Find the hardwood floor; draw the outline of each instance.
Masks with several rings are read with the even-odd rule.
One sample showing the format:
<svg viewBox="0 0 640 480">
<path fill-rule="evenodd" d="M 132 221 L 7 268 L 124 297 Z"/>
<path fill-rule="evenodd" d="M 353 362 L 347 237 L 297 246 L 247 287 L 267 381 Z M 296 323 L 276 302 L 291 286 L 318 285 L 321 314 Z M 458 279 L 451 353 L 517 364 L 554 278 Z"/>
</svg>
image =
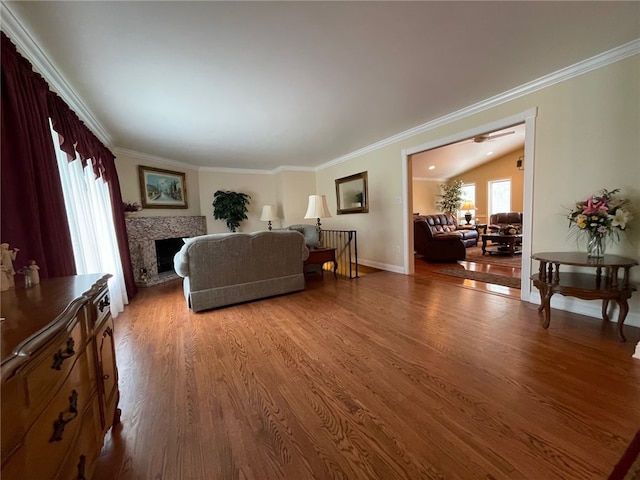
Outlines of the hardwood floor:
<svg viewBox="0 0 640 480">
<path fill-rule="evenodd" d="M 120 379 L 122 423 L 108 436 L 95 479 L 387 479 L 605 479 L 640 426 L 640 362 L 631 358 L 640 329 L 627 327 L 628 343 L 618 342 L 613 324 L 555 310 L 549 330 L 541 329 L 536 306 L 521 302 L 509 292 L 483 293 L 452 276 L 444 281 L 425 271 L 412 277 L 382 271 L 352 280 L 310 274 L 303 292 L 197 314 L 187 310 L 179 281 L 144 289 L 117 319 L 115 328 Z"/>
</svg>

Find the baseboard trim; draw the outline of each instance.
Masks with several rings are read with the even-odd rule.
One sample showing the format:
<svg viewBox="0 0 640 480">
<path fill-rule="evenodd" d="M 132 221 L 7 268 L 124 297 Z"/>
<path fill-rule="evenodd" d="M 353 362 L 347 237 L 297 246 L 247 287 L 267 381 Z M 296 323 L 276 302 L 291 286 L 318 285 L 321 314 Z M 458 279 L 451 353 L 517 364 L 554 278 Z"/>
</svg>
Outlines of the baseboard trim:
<svg viewBox="0 0 640 480">
<path fill-rule="evenodd" d="M 366 259 L 358 258 L 358 264 L 370 267 L 392 272 L 397 273 L 404 274 L 404 270 L 402 266 L 388 264 L 374 261 Z"/>
</svg>

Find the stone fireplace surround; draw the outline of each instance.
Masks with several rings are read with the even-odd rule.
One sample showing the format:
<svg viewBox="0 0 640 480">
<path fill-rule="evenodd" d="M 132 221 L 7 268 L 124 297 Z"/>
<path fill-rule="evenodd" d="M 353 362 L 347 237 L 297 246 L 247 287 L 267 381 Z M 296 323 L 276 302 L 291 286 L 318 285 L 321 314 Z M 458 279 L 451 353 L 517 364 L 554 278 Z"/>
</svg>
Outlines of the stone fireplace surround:
<svg viewBox="0 0 640 480">
<path fill-rule="evenodd" d="M 202 216 L 157 216 L 151 217 L 129 216 L 125 220 L 133 270 L 137 285 L 143 287 L 159 284 L 180 277 L 173 271 L 158 274 L 155 240 L 192 237 L 206 234 L 206 218 Z M 147 280 L 143 281 L 142 274 L 142 268 L 147 269 Z"/>
</svg>

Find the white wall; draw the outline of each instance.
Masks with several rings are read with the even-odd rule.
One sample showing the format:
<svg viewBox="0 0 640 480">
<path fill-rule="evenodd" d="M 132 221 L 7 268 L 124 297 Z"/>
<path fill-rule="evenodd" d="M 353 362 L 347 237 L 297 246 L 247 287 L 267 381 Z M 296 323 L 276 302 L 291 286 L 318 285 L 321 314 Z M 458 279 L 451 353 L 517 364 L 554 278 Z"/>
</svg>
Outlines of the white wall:
<svg viewBox="0 0 640 480">
<path fill-rule="evenodd" d="M 213 207 L 214 193 L 219 190 L 229 190 L 247 194 L 251 196 L 247 214 L 248 219 L 241 222 L 238 232 L 247 232 L 267 230 L 267 223 L 259 220 L 263 205 L 268 204 L 276 205 L 275 176 L 268 174 L 251 174 L 223 173 L 205 170 L 200 172 L 199 176 L 200 202 L 201 213 L 206 217 L 208 233 L 221 233 L 229 231 L 224 220 L 215 220 L 213 216 Z M 271 222 L 277 227 L 277 222 Z"/>
<path fill-rule="evenodd" d="M 316 224 L 315 220 L 304 219 L 308 203 L 308 196 L 316 194 L 315 179 L 315 173 L 304 171 L 283 171 L 276 175 L 278 206 L 282 221 L 282 226 L 286 226 L 294 224 Z"/>
</svg>

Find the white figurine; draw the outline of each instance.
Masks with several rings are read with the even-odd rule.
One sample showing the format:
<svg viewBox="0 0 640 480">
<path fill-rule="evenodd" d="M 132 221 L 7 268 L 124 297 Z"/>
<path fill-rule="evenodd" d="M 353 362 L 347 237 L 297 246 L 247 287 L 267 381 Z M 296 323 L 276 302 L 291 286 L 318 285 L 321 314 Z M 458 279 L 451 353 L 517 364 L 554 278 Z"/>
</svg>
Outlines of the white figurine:
<svg viewBox="0 0 640 480">
<path fill-rule="evenodd" d="M 40 269 L 37 265 L 35 261 L 36 260 L 31 260 L 28 267 L 29 271 L 29 276 L 31 277 L 31 281 L 32 285 L 40 284 L 39 269 Z"/>
<path fill-rule="evenodd" d="M 1 279 L 0 277 L 1 290 L 5 291 L 15 286 L 14 279 L 15 271 L 13 265 L 13 263 L 19 250 L 17 248 L 10 250 L 8 243 L 0 243 L 0 259 Z"/>
</svg>

